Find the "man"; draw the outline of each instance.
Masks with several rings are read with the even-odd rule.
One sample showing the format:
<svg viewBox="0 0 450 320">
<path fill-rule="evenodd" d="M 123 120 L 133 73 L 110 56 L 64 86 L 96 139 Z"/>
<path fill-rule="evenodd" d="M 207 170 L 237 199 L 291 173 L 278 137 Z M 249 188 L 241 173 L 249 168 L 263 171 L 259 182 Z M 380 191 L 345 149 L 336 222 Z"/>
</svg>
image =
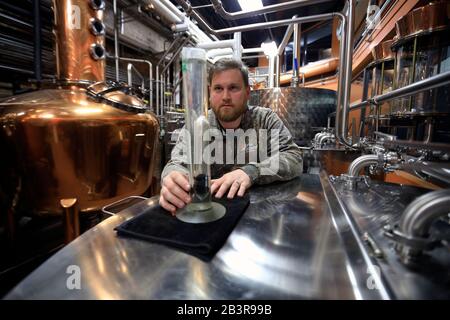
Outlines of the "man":
<svg viewBox="0 0 450 320">
<path fill-rule="evenodd" d="M 226 154 L 234 156 L 234 163 L 212 163 L 211 168 L 211 176 L 216 179 L 211 180 L 211 193 L 220 198 L 227 193 L 227 197 L 231 199 L 236 195 L 243 196 L 246 190 L 255 184 L 266 184 L 275 181 L 283 181 L 293 179 L 302 173 L 302 160 L 299 147 L 293 142 L 291 135 L 278 116 L 269 108 L 254 107 L 247 105 L 250 92 L 247 68 L 239 61 L 231 59 L 221 59 L 212 66 L 209 73 L 210 104 L 213 112 L 208 112 L 208 119 L 211 129 L 217 129 L 227 138 L 235 132 L 245 133 L 251 130 L 260 133 L 264 130 L 277 133 L 276 138 L 277 150 L 270 150 L 272 155 L 264 159 L 258 157 L 258 161 L 247 161 L 243 163 L 236 161 L 244 152 L 248 154 L 251 147 L 247 146 L 244 151 L 237 147 L 233 137 L 233 147 L 224 143 Z M 162 207 L 174 214 L 178 208 L 182 208 L 191 201 L 189 194 L 190 187 L 188 177 L 188 171 L 183 162 L 182 157 L 178 155 L 185 142 L 180 138 L 172 152 L 172 158 L 165 167 L 162 173 L 162 187 L 159 201 Z"/>
</svg>

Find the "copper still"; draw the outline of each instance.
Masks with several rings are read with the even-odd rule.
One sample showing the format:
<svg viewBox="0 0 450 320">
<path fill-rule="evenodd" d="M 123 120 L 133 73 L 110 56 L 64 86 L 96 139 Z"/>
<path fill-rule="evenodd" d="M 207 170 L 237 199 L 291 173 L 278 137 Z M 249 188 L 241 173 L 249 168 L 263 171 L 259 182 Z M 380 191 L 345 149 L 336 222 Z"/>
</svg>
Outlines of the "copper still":
<svg viewBox="0 0 450 320">
<path fill-rule="evenodd" d="M 95 211 L 112 202 L 131 195 L 140 195 L 147 192 L 152 185 L 159 131 L 159 124 L 155 115 L 147 110 L 143 101 L 127 92 L 130 88 L 121 84 L 104 82 L 105 54 L 105 27 L 102 21 L 105 4 L 104 0 L 54 0 L 57 76 L 59 80 L 38 91 L 8 98 L 0 103 L 0 141 L 2 148 L 0 194 L 1 210 L 10 210 L 21 198 L 31 214 L 62 214 L 67 208 L 66 203 L 76 203 L 80 212 Z"/>
</svg>

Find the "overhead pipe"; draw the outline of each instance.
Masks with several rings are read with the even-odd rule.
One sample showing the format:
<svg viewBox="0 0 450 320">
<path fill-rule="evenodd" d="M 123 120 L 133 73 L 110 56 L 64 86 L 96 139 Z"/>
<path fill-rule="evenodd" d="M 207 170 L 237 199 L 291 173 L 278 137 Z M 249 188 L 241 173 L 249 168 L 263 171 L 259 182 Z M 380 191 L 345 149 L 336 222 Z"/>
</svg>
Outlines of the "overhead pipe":
<svg viewBox="0 0 450 320">
<path fill-rule="evenodd" d="M 257 48 L 244 48 L 242 52 L 243 53 L 260 53 L 265 51 L 260 47 L 255 47 Z"/>
<path fill-rule="evenodd" d="M 328 13 L 303 17 L 292 19 L 286 19 L 268 22 L 261 23 L 257 23 L 241 26 L 227 28 L 216 30 L 212 29 L 204 20 L 193 12 L 193 15 L 200 24 L 204 25 L 207 30 L 207 32 L 217 36 L 238 32 L 244 32 L 278 27 L 285 26 L 296 23 L 302 23 L 315 22 L 325 20 L 330 20 L 337 16 L 342 18 L 344 16 L 340 13 L 336 12 L 332 13 Z M 183 0 L 176 0 L 181 1 Z"/>
<path fill-rule="evenodd" d="M 229 39 L 227 40 L 223 40 L 211 42 L 201 43 L 196 46 L 199 48 L 201 48 L 207 50 L 222 48 L 233 48 L 235 40 L 233 39 Z"/>
<path fill-rule="evenodd" d="M 179 11 L 177 7 L 170 2 L 172 1 L 166 0 L 158 0 L 160 1 L 165 5 L 167 9 L 175 15 L 182 21 L 184 21 L 185 17 L 186 17 L 185 14 L 180 11 Z"/>
<path fill-rule="evenodd" d="M 304 6 L 328 2 L 328 0 L 300 0 L 292 1 L 285 3 L 276 4 L 267 6 L 257 10 L 233 12 L 233 13 L 228 12 L 223 8 L 222 1 L 218 0 L 210 0 L 216 12 L 223 18 L 228 20 L 232 20 L 244 18 L 253 17 L 256 15 L 261 15 L 267 13 L 273 12 L 277 12 L 282 10 L 286 10 L 299 7 Z"/>
<path fill-rule="evenodd" d="M 164 4 L 162 0 L 145 0 L 144 2 L 152 6 L 156 12 L 169 22 L 169 23 L 174 24 L 180 24 L 184 22 L 184 19 L 180 17 L 171 10 Z"/>
</svg>

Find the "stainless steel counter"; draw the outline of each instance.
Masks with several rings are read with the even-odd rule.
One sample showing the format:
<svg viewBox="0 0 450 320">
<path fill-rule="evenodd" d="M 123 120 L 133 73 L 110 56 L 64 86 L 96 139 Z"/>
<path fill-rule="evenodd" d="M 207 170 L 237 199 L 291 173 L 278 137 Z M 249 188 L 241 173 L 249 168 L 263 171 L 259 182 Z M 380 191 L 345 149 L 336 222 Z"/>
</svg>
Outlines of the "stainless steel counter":
<svg viewBox="0 0 450 320">
<path fill-rule="evenodd" d="M 132 206 L 109 218 L 85 233 L 58 252 L 14 288 L 5 298 L 10 299 L 312 299 L 389 299 L 391 295 L 378 273 L 357 234 L 348 223 L 345 212 L 331 208 L 339 206 L 327 176 L 305 175 L 288 182 L 253 188 L 250 192 L 250 205 L 224 245 L 211 262 L 206 263 L 194 257 L 161 245 L 133 239 L 117 237 L 113 227 L 142 212 L 157 202 L 155 197 Z M 76 288 L 77 269 L 80 271 L 80 289 Z"/>
</svg>

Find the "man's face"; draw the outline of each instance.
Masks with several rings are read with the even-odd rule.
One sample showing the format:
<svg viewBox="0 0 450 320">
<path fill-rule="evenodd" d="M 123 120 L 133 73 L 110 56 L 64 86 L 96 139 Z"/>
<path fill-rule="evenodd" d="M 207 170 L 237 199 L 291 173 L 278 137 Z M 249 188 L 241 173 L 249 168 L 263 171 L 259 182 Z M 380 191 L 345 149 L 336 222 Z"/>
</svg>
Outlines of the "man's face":
<svg viewBox="0 0 450 320">
<path fill-rule="evenodd" d="M 210 100 L 211 106 L 218 120 L 225 122 L 231 122 L 236 120 L 245 112 L 250 91 L 250 88 L 245 86 L 241 72 L 237 69 L 232 69 L 219 72 L 214 74 L 211 81 L 210 92 Z"/>
</svg>

